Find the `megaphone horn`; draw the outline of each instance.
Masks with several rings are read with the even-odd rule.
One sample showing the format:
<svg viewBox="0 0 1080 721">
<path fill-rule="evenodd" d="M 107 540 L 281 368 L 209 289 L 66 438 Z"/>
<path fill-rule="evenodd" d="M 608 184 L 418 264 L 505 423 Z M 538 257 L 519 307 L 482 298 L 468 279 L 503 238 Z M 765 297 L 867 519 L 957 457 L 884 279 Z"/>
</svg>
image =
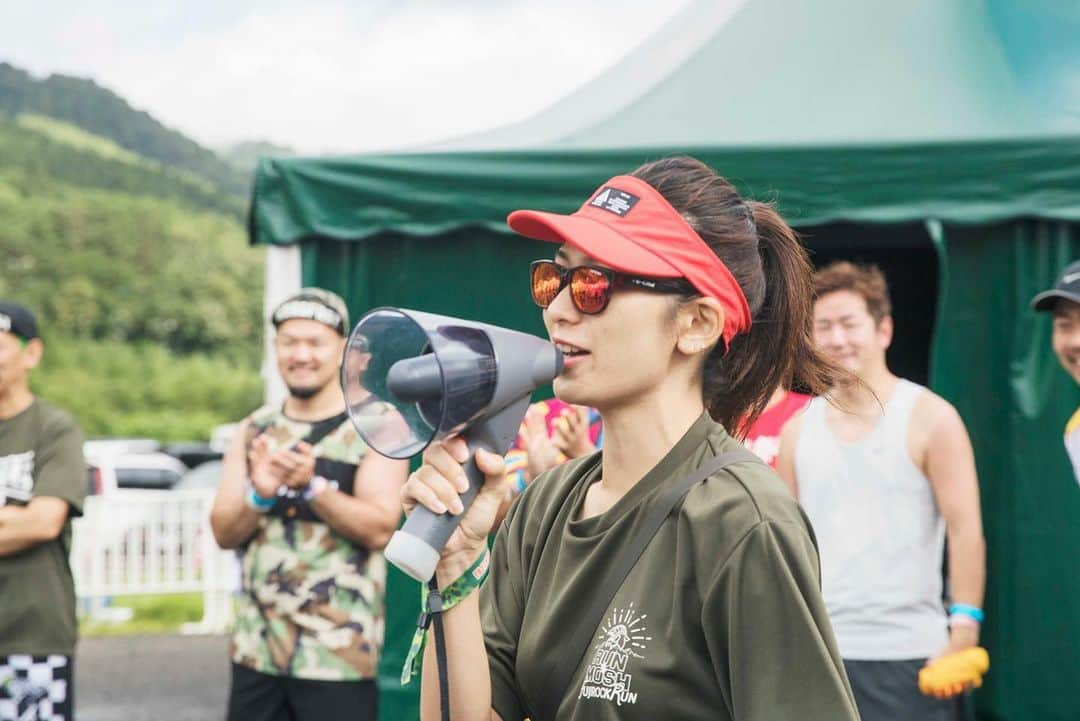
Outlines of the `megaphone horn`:
<svg viewBox="0 0 1080 721">
<path fill-rule="evenodd" d="M 350 419 L 369 447 L 387 457 L 403 459 L 421 452 L 433 440 L 461 433 L 469 446 L 469 459 L 464 467 L 470 488 L 460 496 L 466 510 L 485 481 L 474 460 L 478 448 L 504 456 L 517 433 L 534 389 L 552 381 L 562 370 L 563 356 L 553 344 L 537 337 L 495 326 L 412 310 L 379 307 L 360 319 L 350 335 L 340 378 Z M 425 582 L 433 576 L 442 549 L 464 514 L 435 514 L 417 505 L 401 529 L 394 534 L 384 552 L 387 559 L 416 580 Z"/>
</svg>

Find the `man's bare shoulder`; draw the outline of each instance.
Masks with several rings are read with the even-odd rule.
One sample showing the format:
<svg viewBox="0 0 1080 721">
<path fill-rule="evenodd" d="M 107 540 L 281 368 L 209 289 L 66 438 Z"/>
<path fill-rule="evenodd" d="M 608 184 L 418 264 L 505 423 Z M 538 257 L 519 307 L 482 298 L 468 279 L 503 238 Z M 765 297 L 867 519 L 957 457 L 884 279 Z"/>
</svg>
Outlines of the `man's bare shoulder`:
<svg viewBox="0 0 1080 721">
<path fill-rule="evenodd" d="M 913 409 L 913 421 L 923 428 L 931 431 L 940 424 L 949 425 L 955 423 L 963 424 L 962 420 L 958 411 L 949 401 L 928 388 L 922 388 L 915 401 Z"/>
<path fill-rule="evenodd" d="M 957 409 L 947 400 L 929 389 L 923 389 L 916 398 L 909 427 L 908 448 L 913 460 L 925 473 L 929 472 L 929 460 L 932 454 L 950 454 L 970 443 L 965 425 Z"/>
</svg>

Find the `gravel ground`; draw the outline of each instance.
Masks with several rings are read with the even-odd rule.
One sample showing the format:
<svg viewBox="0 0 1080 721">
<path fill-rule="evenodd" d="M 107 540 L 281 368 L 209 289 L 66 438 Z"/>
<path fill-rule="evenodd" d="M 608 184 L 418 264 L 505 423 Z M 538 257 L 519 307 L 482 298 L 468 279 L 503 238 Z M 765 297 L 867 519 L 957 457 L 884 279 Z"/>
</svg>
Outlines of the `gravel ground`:
<svg viewBox="0 0 1080 721">
<path fill-rule="evenodd" d="M 76 721 L 223 721 L 229 678 L 226 637 L 168 636 L 134 636 L 84 639 L 78 645 L 76 659 Z"/>
</svg>

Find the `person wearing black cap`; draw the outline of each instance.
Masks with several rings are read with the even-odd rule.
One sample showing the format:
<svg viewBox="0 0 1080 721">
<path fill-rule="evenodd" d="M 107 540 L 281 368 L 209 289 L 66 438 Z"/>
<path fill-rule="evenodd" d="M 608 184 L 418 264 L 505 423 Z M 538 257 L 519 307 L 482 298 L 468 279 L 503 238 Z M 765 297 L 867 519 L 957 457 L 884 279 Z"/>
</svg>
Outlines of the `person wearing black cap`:
<svg viewBox="0 0 1080 721">
<path fill-rule="evenodd" d="M 41 360 L 44 348 L 34 316 L 28 309 L 14 302 L 0 300 L 0 718 L 69 719 L 73 717 L 73 665 L 76 637 L 75 590 L 68 559 L 71 542 L 71 517 L 81 515 L 85 491 L 85 470 L 81 431 L 69 414 L 34 396 L 29 387 L 29 375 Z"/>
<path fill-rule="evenodd" d="M 382 639 L 386 570 L 381 551 L 397 525 L 401 514 L 398 490 L 407 473 L 407 464 L 370 453 L 349 420 L 338 378 L 349 327 L 348 310 L 341 297 L 319 288 L 306 288 L 282 302 L 271 316 L 278 367 L 289 394 L 284 404 L 262 407 L 243 420 L 225 457 L 221 483 L 210 518 L 219 545 L 242 553 L 243 591 L 238 603 L 231 647 L 232 675 L 227 719 L 354 721 L 377 718 L 376 670 Z M 361 352 L 345 360 L 352 372 L 360 372 L 370 356 Z"/>
<path fill-rule="evenodd" d="M 1049 312 L 1053 314 L 1052 348 L 1063 368 L 1080 385 L 1080 261 L 1076 261 L 1067 266 L 1053 287 L 1035 296 L 1031 303 L 1033 310 L 1040 312 Z M 1078 483 L 1080 483 L 1080 410 L 1078 409 L 1065 426 L 1065 445 Z"/>
</svg>

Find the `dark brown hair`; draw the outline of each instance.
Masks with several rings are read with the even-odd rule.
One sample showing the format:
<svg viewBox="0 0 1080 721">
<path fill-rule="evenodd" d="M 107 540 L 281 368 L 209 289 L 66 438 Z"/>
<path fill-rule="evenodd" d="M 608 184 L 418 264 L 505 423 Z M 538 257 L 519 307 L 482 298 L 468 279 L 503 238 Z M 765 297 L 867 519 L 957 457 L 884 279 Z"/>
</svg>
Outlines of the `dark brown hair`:
<svg viewBox="0 0 1080 721">
<path fill-rule="evenodd" d="M 825 392 L 839 373 L 816 349 L 812 341 L 812 265 L 797 236 L 770 204 L 741 198 L 732 184 L 701 162 L 688 156 L 675 156 L 645 164 L 631 174 L 653 186 L 682 215 L 733 274 L 748 302 L 753 320 L 750 332 L 734 337 L 726 354 L 723 340 L 708 355 L 704 364 L 703 392 L 705 404 L 712 417 L 737 436 L 742 436 L 764 409 L 775 387 L 796 385 L 818 395 Z"/>
<path fill-rule="evenodd" d="M 816 272 L 813 277 L 814 299 L 819 298 L 829 293 L 843 291 L 850 291 L 862 297 L 865 301 L 870 314 L 878 325 L 886 317 L 891 315 L 891 301 L 885 276 L 877 266 L 857 264 L 847 261 L 834 261 Z"/>
</svg>

